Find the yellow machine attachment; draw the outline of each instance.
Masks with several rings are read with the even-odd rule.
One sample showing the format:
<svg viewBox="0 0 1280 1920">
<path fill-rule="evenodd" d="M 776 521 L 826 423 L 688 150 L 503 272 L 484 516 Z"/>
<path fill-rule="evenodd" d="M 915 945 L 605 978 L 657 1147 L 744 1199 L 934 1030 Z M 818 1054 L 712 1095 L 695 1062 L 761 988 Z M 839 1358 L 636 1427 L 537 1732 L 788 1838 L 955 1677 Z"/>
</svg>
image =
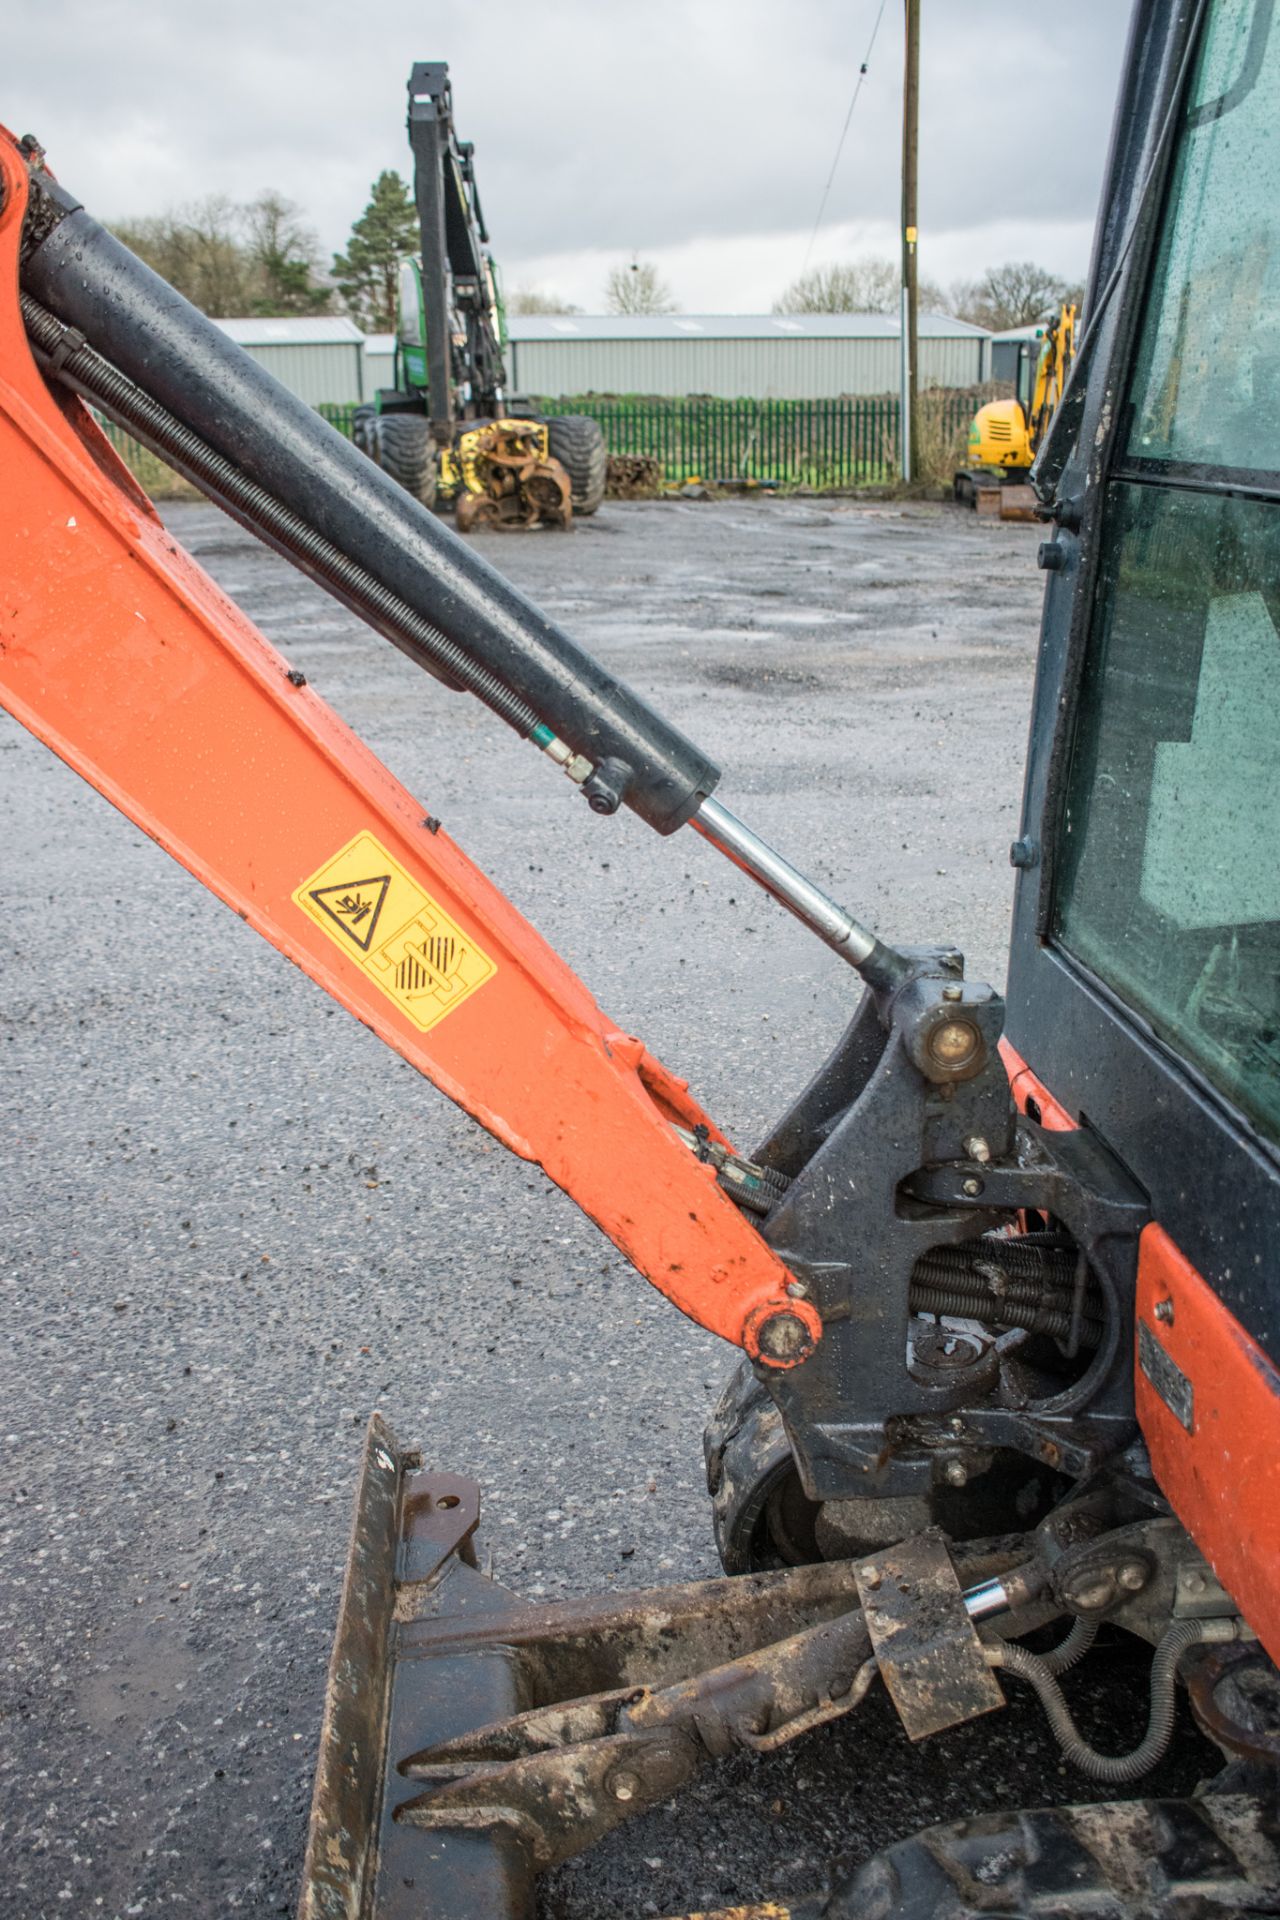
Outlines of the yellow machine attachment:
<svg viewBox="0 0 1280 1920">
<path fill-rule="evenodd" d="M 1077 307 L 1064 303 L 1057 318 L 1045 328 L 1035 366 L 1034 385 L 1020 375 L 1018 396 L 988 403 L 975 414 L 968 435 L 968 468 L 954 476 L 955 499 L 1007 518 L 1031 517 L 1035 501 L 1025 481 L 1060 399 L 1074 355 Z M 1029 374 L 1029 359 L 1023 366 Z"/>
<path fill-rule="evenodd" d="M 440 453 L 438 497 L 456 501 L 456 518 L 460 532 L 482 524 L 509 527 L 529 527 L 545 522 L 566 528 L 572 520 L 571 483 L 567 470 L 551 455 L 547 423 L 531 418 L 503 418 L 465 426 L 453 445 Z"/>
</svg>

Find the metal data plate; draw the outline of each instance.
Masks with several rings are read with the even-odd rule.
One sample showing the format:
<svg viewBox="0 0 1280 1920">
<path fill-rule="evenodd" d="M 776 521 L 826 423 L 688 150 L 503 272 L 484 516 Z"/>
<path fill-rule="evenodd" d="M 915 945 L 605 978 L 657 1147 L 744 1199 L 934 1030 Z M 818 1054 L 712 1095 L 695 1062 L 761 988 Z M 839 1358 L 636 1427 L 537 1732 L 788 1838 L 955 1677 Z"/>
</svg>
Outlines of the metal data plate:
<svg viewBox="0 0 1280 1920">
<path fill-rule="evenodd" d="M 855 1579 L 879 1669 L 909 1737 L 916 1741 L 1004 1705 L 1004 1697 L 965 1608 L 962 1592 L 942 1536 L 932 1529 L 875 1555 L 855 1567 Z"/>
<path fill-rule="evenodd" d="M 1138 1357 L 1141 1370 L 1155 1391 L 1189 1434 L 1195 1431 L 1194 1406 L 1194 1390 L 1191 1380 L 1168 1354 L 1145 1321 L 1138 1320 Z"/>
</svg>

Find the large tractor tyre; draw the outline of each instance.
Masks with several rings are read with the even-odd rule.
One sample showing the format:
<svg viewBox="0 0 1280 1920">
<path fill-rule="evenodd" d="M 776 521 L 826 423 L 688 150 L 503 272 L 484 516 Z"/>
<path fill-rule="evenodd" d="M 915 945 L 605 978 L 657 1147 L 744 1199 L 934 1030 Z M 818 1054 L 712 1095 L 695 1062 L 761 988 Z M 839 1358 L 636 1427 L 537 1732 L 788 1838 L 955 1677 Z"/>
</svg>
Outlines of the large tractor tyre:
<svg viewBox="0 0 1280 1920">
<path fill-rule="evenodd" d="M 353 415 L 351 437 L 356 448 L 370 457 L 376 459 L 375 440 L 376 436 L 377 414 L 376 408 L 371 404 L 364 404 L 356 408 Z"/>
<path fill-rule="evenodd" d="M 383 470 L 426 507 L 433 507 L 436 499 L 438 475 L 437 449 L 425 417 L 411 413 L 383 413 L 377 419 L 374 440 L 374 457 Z"/>
<path fill-rule="evenodd" d="M 604 496 L 606 479 L 607 451 L 602 430 L 598 422 L 588 416 L 552 416 L 547 422 L 550 455 L 564 466 L 570 480 L 572 506 L 575 516 L 588 516 L 596 512 Z"/>
</svg>

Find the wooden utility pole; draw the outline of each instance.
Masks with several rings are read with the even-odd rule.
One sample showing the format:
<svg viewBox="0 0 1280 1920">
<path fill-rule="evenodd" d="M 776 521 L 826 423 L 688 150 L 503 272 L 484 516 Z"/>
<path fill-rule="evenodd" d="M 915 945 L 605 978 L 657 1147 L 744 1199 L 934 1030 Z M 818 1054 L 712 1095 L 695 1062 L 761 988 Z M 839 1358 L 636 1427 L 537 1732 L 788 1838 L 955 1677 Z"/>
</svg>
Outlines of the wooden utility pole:
<svg viewBox="0 0 1280 1920">
<path fill-rule="evenodd" d="M 918 142 L 920 0 L 905 0 L 905 51 L 902 180 L 901 337 L 901 464 L 903 481 L 911 481 L 917 468 L 916 451 L 919 443 L 918 382 L 917 168 Z"/>
</svg>

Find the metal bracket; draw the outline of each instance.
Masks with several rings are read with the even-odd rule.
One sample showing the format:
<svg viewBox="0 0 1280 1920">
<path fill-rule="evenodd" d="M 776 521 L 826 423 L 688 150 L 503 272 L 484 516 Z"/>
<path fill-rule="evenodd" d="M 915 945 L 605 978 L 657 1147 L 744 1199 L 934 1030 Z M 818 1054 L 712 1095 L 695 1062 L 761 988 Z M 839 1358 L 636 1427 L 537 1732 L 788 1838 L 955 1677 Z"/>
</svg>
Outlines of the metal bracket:
<svg viewBox="0 0 1280 1920">
<path fill-rule="evenodd" d="M 933 1529 L 856 1565 L 854 1573 L 866 1623 L 881 1672 L 909 1738 L 916 1741 L 1004 1705 L 1003 1691 L 987 1664 L 942 1535 Z"/>
</svg>

